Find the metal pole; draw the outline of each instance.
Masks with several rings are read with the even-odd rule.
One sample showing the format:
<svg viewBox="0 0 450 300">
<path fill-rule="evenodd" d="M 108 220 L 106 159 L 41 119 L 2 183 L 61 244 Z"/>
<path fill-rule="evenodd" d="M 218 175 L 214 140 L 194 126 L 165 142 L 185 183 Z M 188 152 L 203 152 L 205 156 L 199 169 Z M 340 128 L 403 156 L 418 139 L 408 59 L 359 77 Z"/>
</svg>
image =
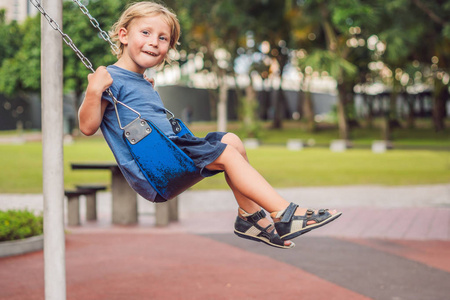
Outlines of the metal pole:
<svg viewBox="0 0 450 300">
<path fill-rule="evenodd" d="M 41 17 L 41 73 L 42 125 L 43 165 L 44 222 L 44 250 L 45 300 L 66 300 L 65 250 L 64 221 L 64 212 L 63 151 L 63 94 L 62 65 L 62 39 L 59 33 L 51 28 L 46 19 Z M 58 24 L 62 24 L 62 0 L 43 0 L 41 3 Z"/>
</svg>

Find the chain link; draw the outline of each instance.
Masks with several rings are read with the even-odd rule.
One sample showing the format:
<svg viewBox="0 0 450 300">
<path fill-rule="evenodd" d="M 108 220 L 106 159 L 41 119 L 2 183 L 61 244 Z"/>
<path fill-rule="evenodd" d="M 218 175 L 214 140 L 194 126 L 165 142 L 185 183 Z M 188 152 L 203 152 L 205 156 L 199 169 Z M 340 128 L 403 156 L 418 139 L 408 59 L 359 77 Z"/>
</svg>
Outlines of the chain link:
<svg viewBox="0 0 450 300">
<path fill-rule="evenodd" d="M 83 4 L 82 4 L 80 0 L 71 0 L 78 5 L 83 14 L 87 16 L 89 19 L 92 26 L 98 30 L 102 39 L 109 43 L 111 48 L 115 54 L 119 54 L 119 49 L 116 44 L 113 43 L 110 38 L 107 32 L 101 29 L 101 28 L 98 21 L 90 14 L 88 8 Z"/>
<path fill-rule="evenodd" d="M 87 69 L 88 69 L 94 73 L 95 71 L 93 68 L 92 64 L 76 46 L 73 42 L 71 38 L 61 30 L 59 24 L 50 17 L 45 10 L 37 0 L 30 0 L 31 4 L 35 6 L 39 11 L 47 20 L 52 28 L 60 33 L 64 42 L 75 52 Z"/>
<path fill-rule="evenodd" d="M 33 6 L 35 6 L 39 11 L 47 20 L 52 28 L 60 33 L 64 42 L 74 51 L 85 66 L 88 69 L 93 73 L 95 73 L 92 64 L 87 57 L 83 55 L 83 54 L 75 45 L 70 37 L 62 31 L 58 23 L 51 18 L 47 13 L 38 0 L 29 0 Z M 125 129 L 122 125 L 120 120 L 118 111 L 117 104 L 119 104 L 132 111 L 138 115 L 137 119 L 141 117 L 140 113 L 127 105 L 117 100 L 109 88 L 105 92 L 112 98 L 116 113 L 120 129 Z M 85 10 L 87 11 L 87 8 L 83 5 Z M 83 13 L 85 11 L 82 9 Z"/>
</svg>

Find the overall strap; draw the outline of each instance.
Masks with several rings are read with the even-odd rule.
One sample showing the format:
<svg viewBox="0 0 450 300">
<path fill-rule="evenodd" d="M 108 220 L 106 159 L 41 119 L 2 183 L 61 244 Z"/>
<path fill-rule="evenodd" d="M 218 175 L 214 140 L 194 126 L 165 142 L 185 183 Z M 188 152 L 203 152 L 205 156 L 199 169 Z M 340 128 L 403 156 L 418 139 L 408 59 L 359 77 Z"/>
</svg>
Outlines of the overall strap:
<svg viewBox="0 0 450 300">
<path fill-rule="evenodd" d="M 175 115 L 172 112 L 165 108 L 166 114 L 168 117 L 170 123 L 172 127 L 173 132 L 176 134 L 180 133 L 182 129 L 177 119 L 175 119 Z"/>
</svg>

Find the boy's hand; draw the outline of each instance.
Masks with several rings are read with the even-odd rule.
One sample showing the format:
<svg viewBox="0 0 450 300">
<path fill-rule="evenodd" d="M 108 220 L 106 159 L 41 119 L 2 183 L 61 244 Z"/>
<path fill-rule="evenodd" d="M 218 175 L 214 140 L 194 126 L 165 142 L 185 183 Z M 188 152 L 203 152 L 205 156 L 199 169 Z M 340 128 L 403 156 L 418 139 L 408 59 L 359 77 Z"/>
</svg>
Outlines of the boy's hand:
<svg viewBox="0 0 450 300">
<path fill-rule="evenodd" d="M 92 73 L 88 75 L 88 89 L 89 89 L 98 93 L 103 93 L 106 89 L 110 87 L 113 82 L 113 80 L 106 68 L 107 67 L 101 66 L 96 69 L 95 73 Z"/>
<path fill-rule="evenodd" d="M 155 82 L 154 78 L 148 78 L 144 73 L 144 79 L 145 79 L 154 87 L 155 86 Z"/>
</svg>

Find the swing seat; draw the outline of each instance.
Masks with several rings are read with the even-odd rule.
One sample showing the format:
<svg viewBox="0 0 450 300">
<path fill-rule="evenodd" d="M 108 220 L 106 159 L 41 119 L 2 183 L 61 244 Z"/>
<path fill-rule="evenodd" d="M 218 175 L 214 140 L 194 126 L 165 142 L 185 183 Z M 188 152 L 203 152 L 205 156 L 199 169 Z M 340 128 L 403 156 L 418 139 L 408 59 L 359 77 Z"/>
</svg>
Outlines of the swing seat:
<svg viewBox="0 0 450 300">
<path fill-rule="evenodd" d="M 180 149 L 150 121 L 138 118 L 124 128 L 124 139 L 133 157 L 146 178 L 160 196 L 166 200 L 172 199 L 190 187 L 203 179 L 198 168 L 194 164 L 193 160 L 189 157 Z M 179 136 L 186 134 L 193 135 L 180 119 L 170 119 L 175 133 Z"/>
</svg>

